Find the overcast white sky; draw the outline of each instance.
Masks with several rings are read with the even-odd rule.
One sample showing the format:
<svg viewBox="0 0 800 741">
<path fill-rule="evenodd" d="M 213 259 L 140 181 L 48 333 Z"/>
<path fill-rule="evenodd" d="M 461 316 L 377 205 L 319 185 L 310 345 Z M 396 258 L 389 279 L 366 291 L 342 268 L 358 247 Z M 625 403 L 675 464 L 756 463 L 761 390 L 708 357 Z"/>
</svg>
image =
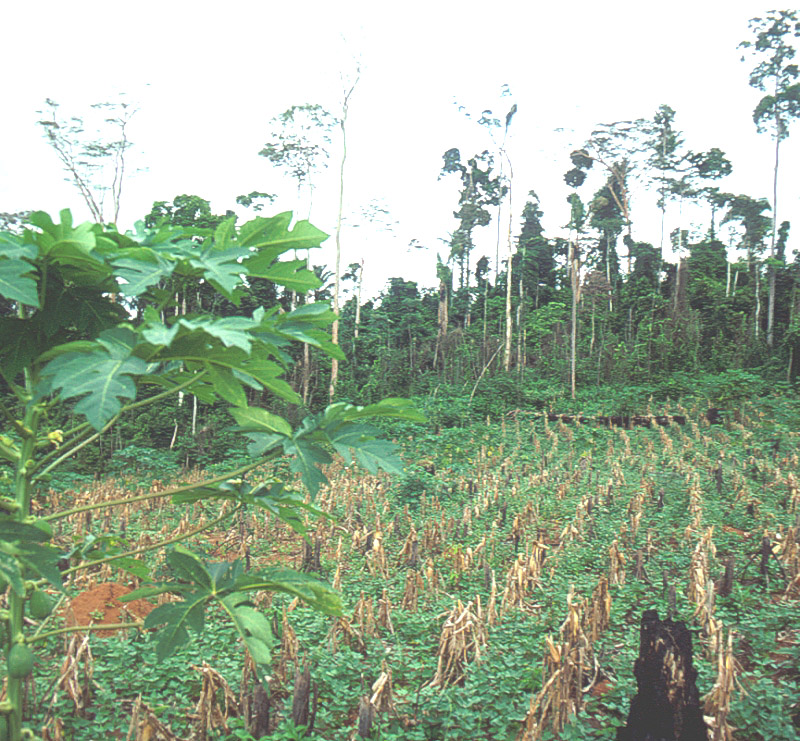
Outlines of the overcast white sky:
<svg viewBox="0 0 800 741">
<path fill-rule="evenodd" d="M 445 256 L 459 187 L 455 178 L 437 181 L 444 151 L 457 146 L 468 157 L 489 145 L 481 129 L 458 112 L 454 99 L 476 114 L 491 107 L 501 119 L 513 100 L 518 106 L 509 147 L 514 167 L 515 231 L 526 193 L 534 188 L 542 201 L 547 235 L 556 236 L 569 217 L 562 175 L 569 167 L 569 151 L 581 145 L 596 124 L 651 116 L 662 102 L 672 106 L 690 149 L 722 148 L 733 162 L 735 173 L 720 186 L 755 197 L 771 197 L 772 141 L 756 132 L 751 115 L 761 94 L 747 86 L 752 62 L 741 63 L 737 44 L 750 36 L 746 22 L 775 6 L 759 0 L 625 0 L 554 2 L 352 2 L 250 2 L 202 3 L 173 0 L 126 2 L 8 2 L 4 8 L 0 64 L 6 72 L 6 91 L 0 123 L 0 211 L 71 208 L 79 219 L 89 214 L 35 125 L 45 97 L 57 99 L 65 112 L 84 114 L 90 105 L 124 93 L 141 108 L 131 124 L 131 167 L 147 168 L 127 181 L 120 221 L 124 229 L 148 213 L 153 202 L 188 192 L 209 199 L 215 212 L 235 207 L 235 196 L 258 189 L 281 196 L 268 210 L 306 212 L 294 186 L 256 153 L 266 144 L 269 119 L 295 104 L 318 103 L 335 113 L 342 102 L 341 73 L 351 73 L 358 55 L 363 69 L 350 109 L 345 211 L 356 213 L 373 199 L 383 200 L 397 224 L 392 232 L 350 227 L 343 235 L 343 266 L 364 256 L 368 293 L 377 293 L 392 275 L 434 285 L 436 251 Z M 799 125 L 784 146 L 778 220 L 795 219 L 800 191 L 796 176 L 800 137 Z M 333 141 L 331 165 L 315 192 L 312 222 L 332 234 L 337 204 L 337 149 Z M 633 201 L 634 237 L 658 244 L 661 230 L 651 195 L 636 192 Z M 496 231 L 492 225 L 479 235 L 479 250 L 494 257 Z M 312 261 L 332 263 L 332 240 Z M 502 84 L 509 84 L 513 98 L 499 99 Z M 413 238 L 429 250 L 407 250 Z M 581 194 L 590 199 L 595 186 L 587 184 Z M 668 232 L 678 214 L 670 214 Z"/>
</svg>

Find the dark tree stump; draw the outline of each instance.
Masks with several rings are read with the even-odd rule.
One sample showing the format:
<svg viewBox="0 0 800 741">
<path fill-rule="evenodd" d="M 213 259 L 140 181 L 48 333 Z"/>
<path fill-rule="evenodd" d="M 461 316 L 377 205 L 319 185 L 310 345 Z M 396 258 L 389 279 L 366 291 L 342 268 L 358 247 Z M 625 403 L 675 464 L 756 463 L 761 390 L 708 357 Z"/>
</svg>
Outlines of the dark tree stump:
<svg viewBox="0 0 800 741">
<path fill-rule="evenodd" d="M 617 730 L 617 741 L 707 741 L 707 729 L 703 720 L 696 683 L 697 671 L 693 668 L 691 635 L 683 622 L 660 621 L 655 610 L 644 611 L 641 624 L 639 656 L 633 666 L 637 682 L 637 693 L 632 700 L 626 726 Z"/>
<path fill-rule="evenodd" d="M 308 664 L 304 662 L 302 668 L 298 660 L 295 673 L 295 682 L 292 701 L 292 720 L 295 726 L 309 726 L 310 714 L 310 701 L 311 689 L 310 668 Z"/>
<path fill-rule="evenodd" d="M 260 738 L 269 734 L 270 718 L 270 706 L 269 697 L 261 683 L 256 679 L 251 699 L 250 716 L 248 727 L 248 732 L 256 738 Z"/>
</svg>

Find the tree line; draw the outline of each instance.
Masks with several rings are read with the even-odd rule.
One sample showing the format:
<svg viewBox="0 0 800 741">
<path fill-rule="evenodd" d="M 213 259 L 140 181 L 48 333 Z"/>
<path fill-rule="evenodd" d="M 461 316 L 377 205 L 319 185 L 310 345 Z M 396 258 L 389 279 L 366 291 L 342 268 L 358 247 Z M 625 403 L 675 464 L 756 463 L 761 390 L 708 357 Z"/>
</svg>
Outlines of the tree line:
<svg viewBox="0 0 800 741">
<path fill-rule="evenodd" d="M 541 202 L 533 190 L 522 199 L 514 192 L 513 162 L 507 143 L 518 107 L 514 103 L 503 117 L 484 110 L 477 122 L 487 131 L 492 146 L 470 155 L 454 147 L 443 153 L 440 178 L 457 180 L 460 186 L 445 254 L 437 256 L 432 290 L 406 277 L 392 278 L 378 297 L 362 300 L 363 262 L 339 266 L 347 150 L 341 146 L 336 265 L 312 267 L 321 285 L 304 297 L 289 288 L 250 286 L 252 305 L 279 305 L 288 312 L 304 301 L 330 300 L 340 318 L 332 333 L 347 362 L 304 345 L 290 379 L 307 408 L 317 408 L 336 396 L 363 402 L 387 396 L 430 394 L 443 385 L 471 395 L 488 385 L 510 383 L 520 388 L 533 379 L 557 382 L 574 397 L 578 388 L 598 385 L 655 383 L 675 373 L 761 368 L 769 377 L 794 382 L 800 369 L 800 261 L 786 252 L 791 221 L 778 216 L 780 149 L 800 111 L 800 84 L 793 43 L 800 33 L 796 11 L 774 11 L 750 22 L 751 37 L 739 46 L 752 65 L 749 83 L 764 94 L 752 114 L 757 130 L 774 139 L 772 197 L 726 191 L 722 184 L 734 165 L 721 149 L 693 150 L 678 127 L 676 111 L 665 103 L 648 118 L 598 126 L 581 146 L 566 155 L 564 180 L 569 187 L 567 233 L 553 237 L 545 232 Z M 40 125 L 97 222 L 106 221 L 102 197 L 110 195 L 114 221 L 119 213 L 132 108 L 125 104 L 100 108 L 116 135 L 92 140 L 79 118 L 60 120 L 58 105 L 50 100 Z M 341 110 L 334 114 L 317 105 L 295 105 L 272 120 L 261 156 L 289 175 L 312 211 L 317 177 L 329 163 L 332 138 L 346 139 L 347 109 L 358 82 L 357 73 L 343 92 Z M 179 225 L 200 239 L 235 213 L 215 214 L 202 196 L 183 194 L 168 202 L 156 202 L 145 220 L 146 226 Z M 174 297 L 173 312 L 183 315 L 202 310 L 225 315 L 235 310 L 199 285 L 188 285 Z M 657 191 L 662 227 L 657 239 L 643 240 L 634 195 L 645 189 Z M 496 231 L 496 256 L 474 258 L 476 234 L 492 225 Z M 255 190 L 236 198 L 238 205 L 258 213 L 275 195 Z M 701 232 L 679 222 L 691 207 L 706 214 Z M 362 214 L 364 221 L 381 221 L 386 211 L 375 203 Z M 667 213 L 680 225 L 666 235 Z M 514 219 L 514 202 L 525 201 L 520 218 Z M 10 228 L 25 215 L 5 215 Z"/>
</svg>

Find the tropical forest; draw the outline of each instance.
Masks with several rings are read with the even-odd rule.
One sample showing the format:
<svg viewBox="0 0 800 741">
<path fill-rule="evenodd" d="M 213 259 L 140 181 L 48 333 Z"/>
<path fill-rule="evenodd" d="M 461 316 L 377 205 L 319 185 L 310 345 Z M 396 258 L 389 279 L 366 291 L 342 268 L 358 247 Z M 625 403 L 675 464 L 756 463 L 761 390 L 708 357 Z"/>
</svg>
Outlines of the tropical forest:
<svg viewBox="0 0 800 741">
<path fill-rule="evenodd" d="M 519 741 L 601 739 L 628 741 L 787 741 L 800 739 L 800 252 L 792 241 L 797 197 L 782 198 L 782 186 L 797 163 L 783 157 L 800 114 L 800 12 L 766 12 L 741 29 L 742 87 L 757 92 L 750 136 L 770 145 L 768 192 L 740 192 L 726 185 L 738 162 L 719 147 L 697 147 L 668 103 L 628 120 L 596 124 L 584 139 L 556 153 L 562 179 L 521 186 L 518 120 L 523 105 L 505 85 L 496 106 L 459 115 L 483 138 L 485 149 L 454 139 L 430 165 L 438 187 L 448 189 L 450 229 L 437 245 L 410 242 L 407 268 L 374 289 L 368 260 L 347 257 L 354 221 L 375 233 L 392 228 L 390 208 L 376 199 L 353 217 L 348 151 L 364 69 L 354 62 L 335 108 L 300 99 L 270 120 L 253 158 L 285 179 L 298 204 L 291 211 L 271 192 L 230 193 L 229 209 L 195 192 L 176 193 L 123 224 L 137 109 L 127 102 L 103 102 L 85 110 L 47 97 L 37 115 L 40 144 L 59 164 L 75 198 L 64 210 L 8 209 L 0 223 L 0 739 L 167 741 L 257 739 Z M 548 215 L 542 193 L 564 188 L 561 213 Z M 330 196 L 329 217 L 315 218 L 319 201 Z"/>
</svg>

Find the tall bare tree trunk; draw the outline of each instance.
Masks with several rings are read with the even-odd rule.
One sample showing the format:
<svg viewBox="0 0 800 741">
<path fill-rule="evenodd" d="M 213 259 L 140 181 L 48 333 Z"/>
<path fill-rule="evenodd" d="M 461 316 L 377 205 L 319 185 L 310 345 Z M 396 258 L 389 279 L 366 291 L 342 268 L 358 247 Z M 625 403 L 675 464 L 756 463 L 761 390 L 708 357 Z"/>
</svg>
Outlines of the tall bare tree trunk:
<svg viewBox="0 0 800 741">
<path fill-rule="evenodd" d="M 756 260 L 754 264 L 755 274 L 755 291 L 754 336 L 756 340 L 759 338 L 760 332 L 761 299 L 760 282 L 760 273 L 758 264 Z"/>
<path fill-rule="evenodd" d="M 482 337 L 481 358 L 481 362 L 485 363 L 488 356 L 487 338 L 488 328 L 487 324 L 488 320 L 488 275 L 484 281 L 483 312 L 483 328 Z"/>
<path fill-rule="evenodd" d="M 577 308 L 580 297 L 580 261 L 576 234 L 575 241 L 570 243 L 569 256 L 570 273 L 572 293 L 571 327 L 570 348 L 570 374 L 571 396 L 572 400 L 576 398 L 576 349 L 577 327 Z"/>
<path fill-rule="evenodd" d="M 436 345 L 436 350 L 434 354 L 434 370 L 440 357 L 441 359 L 441 367 L 444 372 L 445 368 L 445 359 L 444 346 L 447 335 L 449 318 L 448 309 L 448 289 L 445 280 L 440 278 L 438 310 L 438 327 Z"/>
<path fill-rule="evenodd" d="M 355 317 L 354 338 L 358 339 L 359 334 L 361 315 L 361 300 L 364 265 L 364 259 L 362 258 L 360 262 L 359 277 L 357 288 L 357 299 Z"/>
<path fill-rule="evenodd" d="M 778 225 L 777 200 L 779 156 L 779 147 L 782 134 L 782 123 L 778 120 L 776 135 L 774 172 L 773 179 L 773 200 L 772 209 L 773 225 L 771 237 L 770 258 L 774 259 L 776 252 L 776 234 Z M 775 267 L 771 262 L 768 271 L 768 292 L 767 343 L 769 347 L 773 347 L 774 335 L 774 318 L 776 283 L 776 272 Z"/>
<path fill-rule="evenodd" d="M 512 187 L 513 171 L 510 160 L 506 154 L 509 169 L 508 188 L 508 227 L 507 242 L 508 252 L 507 275 L 505 316 L 506 323 L 505 328 L 504 370 L 508 372 L 510 367 L 512 348 L 512 314 L 511 310 L 512 302 L 512 262 L 513 250 L 512 227 L 513 222 L 512 199 Z"/>
<path fill-rule="evenodd" d="M 331 339 L 333 344 L 338 346 L 339 324 L 340 265 L 341 259 L 341 232 L 343 209 L 344 183 L 344 175 L 347 153 L 346 128 L 350 98 L 359 80 L 358 74 L 355 80 L 344 96 L 340 124 L 342 135 L 342 156 L 340 165 L 339 202 L 335 237 L 336 251 L 335 264 L 333 308 L 337 318 L 333 321 Z M 331 375 L 329 390 L 329 402 L 333 402 L 338 375 L 338 358 L 332 358 Z"/>
</svg>

